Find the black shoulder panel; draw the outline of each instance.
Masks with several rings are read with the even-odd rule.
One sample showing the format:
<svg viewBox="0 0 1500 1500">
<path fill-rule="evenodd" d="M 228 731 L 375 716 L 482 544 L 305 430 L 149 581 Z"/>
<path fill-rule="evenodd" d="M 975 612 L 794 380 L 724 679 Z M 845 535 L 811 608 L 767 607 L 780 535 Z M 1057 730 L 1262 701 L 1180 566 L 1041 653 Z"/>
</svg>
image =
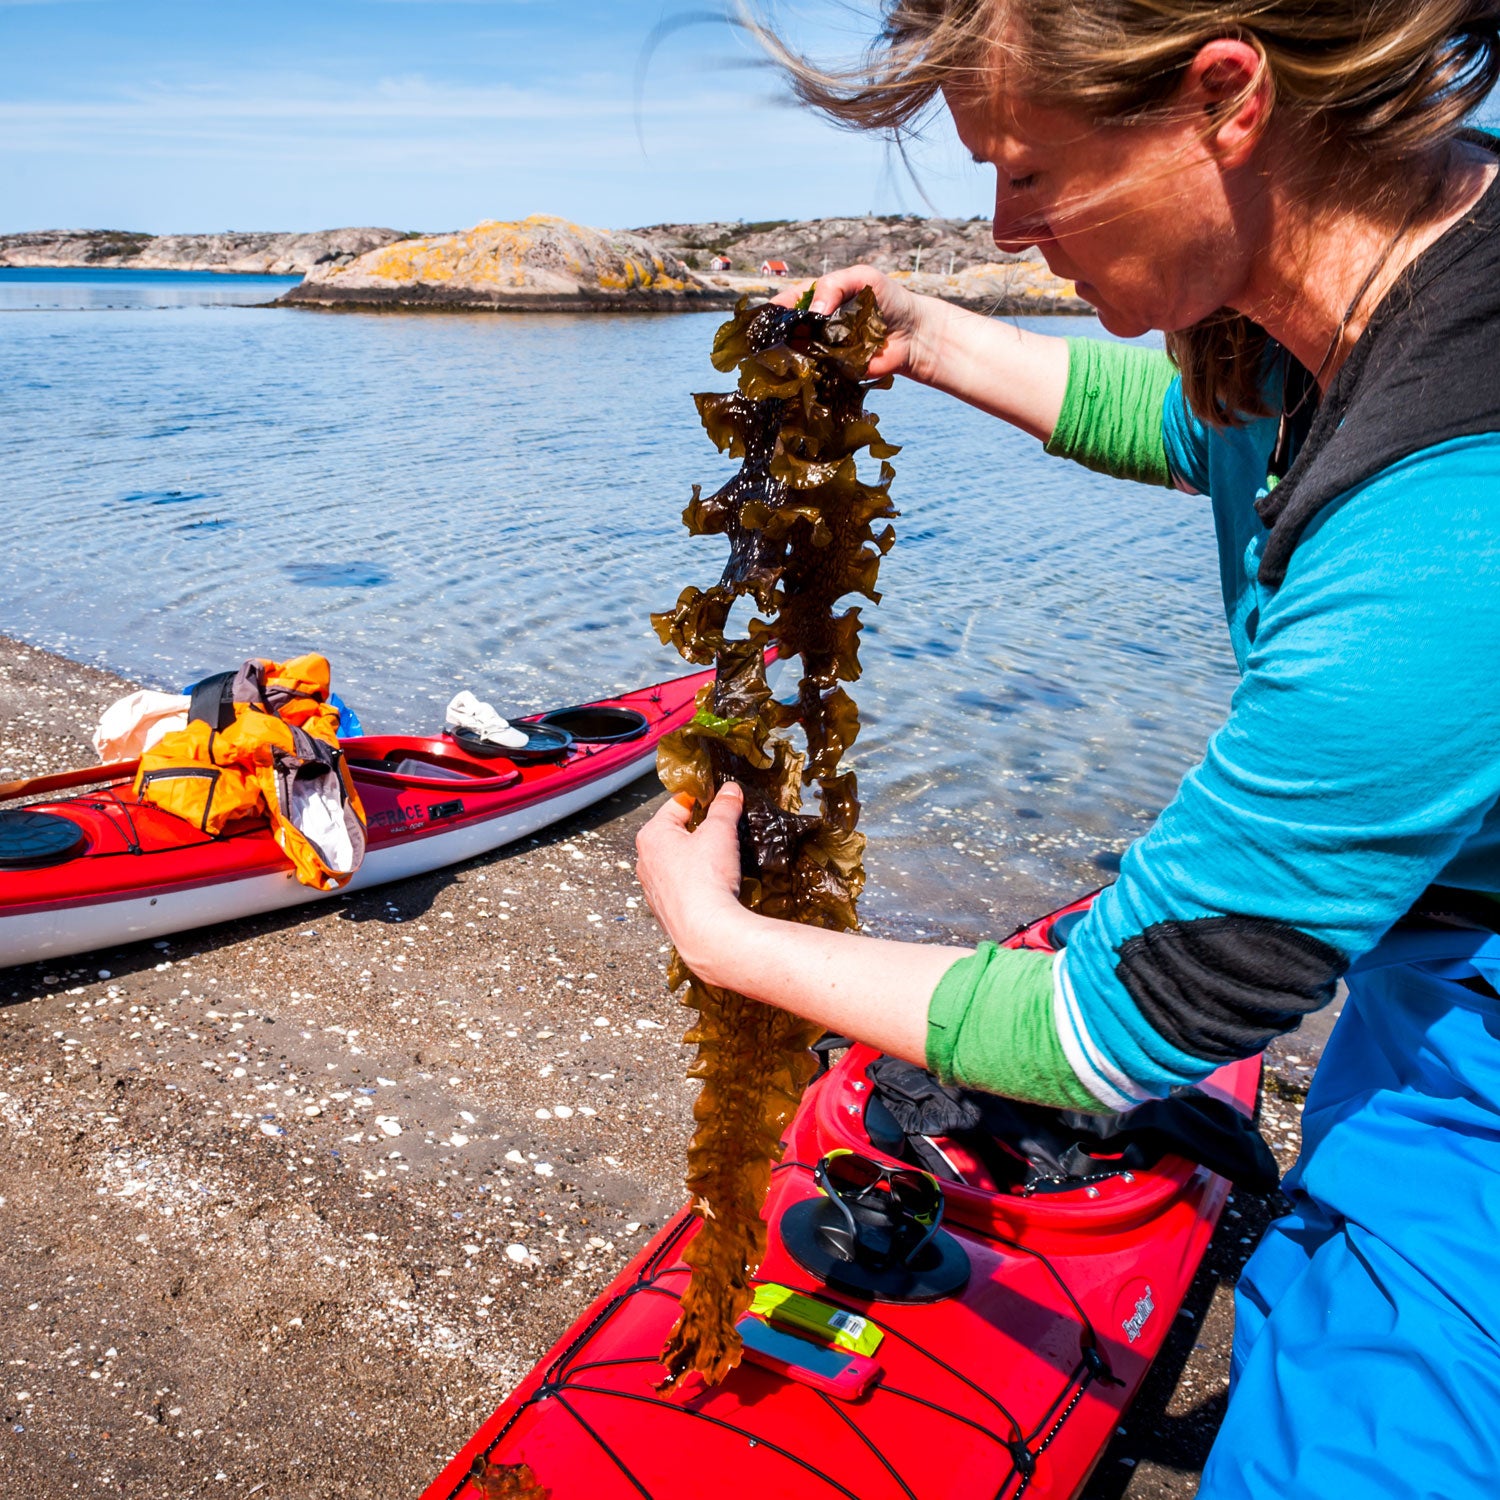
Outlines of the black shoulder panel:
<svg viewBox="0 0 1500 1500">
<path fill-rule="evenodd" d="M 1303 1017 L 1329 1003 L 1348 961 L 1337 949 L 1288 924 L 1257 917 L 1230 915 L 1155 924 L 1119 945 L 1116 973 L 1152 1028 L 1172 1045 L 1205 1061 L 1222 1063 L 1256 1054 L 1274 1037 L 1295 1029 Z"/>
<path fill-rule="evenodd" d="M 1261 584 L 1279 587 L 1301 536 L 1324 506 L 1401 459 L 1442 442 L 1477 434 L 1500 432 L 1500 181 L 1498 177 L 1469 212 L 1412 262 L 1376 310 L 1316 410 L 1311 427 L 1285 479 L 1256 504 L 1270 534 L 1257 572 Z M 1500 140 L 1476 132 L 1464 134 L 1489 152 L 1500 152 Z"/>
</svg>

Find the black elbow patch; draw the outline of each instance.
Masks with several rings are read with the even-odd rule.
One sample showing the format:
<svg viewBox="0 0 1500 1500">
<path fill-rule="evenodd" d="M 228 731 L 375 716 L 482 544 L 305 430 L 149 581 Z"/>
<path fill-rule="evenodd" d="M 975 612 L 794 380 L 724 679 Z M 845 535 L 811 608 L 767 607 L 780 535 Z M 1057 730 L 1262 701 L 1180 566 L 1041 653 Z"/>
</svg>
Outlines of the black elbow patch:
<svg viewBox="0 0 1500 1500">
<path fill-rule="evenodd" d="M 1205 1061 L 1223 1063 L 1258 1053 L 1275 1037 L 1295 1029 L 1303 1017 L 1329 1003 L 1349 961 L 1340 951 L 1291 925 L 1262 918 L 1230 915 L 1156 923 L 1119 945 L 1116 974 L 1152 1028 L 1173 1046 Z"/>
</svg>

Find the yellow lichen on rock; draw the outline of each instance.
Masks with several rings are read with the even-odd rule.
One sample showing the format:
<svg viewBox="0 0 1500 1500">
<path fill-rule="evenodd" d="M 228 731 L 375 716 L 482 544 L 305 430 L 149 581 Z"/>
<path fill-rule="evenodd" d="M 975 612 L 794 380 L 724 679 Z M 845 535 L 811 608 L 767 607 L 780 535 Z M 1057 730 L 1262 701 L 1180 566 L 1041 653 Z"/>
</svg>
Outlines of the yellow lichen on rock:
<svg viewBox="0 0 1500 1500">
<path fill-rule="evenodd" d="M 719 297 L 681 263 L 638 235 L 590 228 L 547 214 L 516 221 L 486 220 L 461 233 L 399 241 L 343 265 L 316 269 L 283 300 L 305 303 L 520 307 L 619 302 L 634 306 L 680 303 Z"/>
</svg>

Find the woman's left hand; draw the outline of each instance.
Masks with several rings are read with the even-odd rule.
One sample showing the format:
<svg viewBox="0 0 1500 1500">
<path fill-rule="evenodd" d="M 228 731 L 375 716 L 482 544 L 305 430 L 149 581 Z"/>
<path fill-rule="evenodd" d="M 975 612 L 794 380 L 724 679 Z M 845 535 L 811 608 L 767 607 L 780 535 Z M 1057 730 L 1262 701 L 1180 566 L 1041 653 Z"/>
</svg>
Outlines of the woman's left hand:
<svg viewBox="0 0 1500 1500">
<path fill-rule="evenodd" d="M 743 792 L 735 782 L 723 784 L 697 829 L 688 831 L 691 808 L 673 796 L 637 834 L 637 872 L 649 905 L 688 967 L 712 984 L 713 957 L 745 910 L 739 905 L 740 862 L 737 824 L 744 805 Z"/>
<path fill-rule="evenodd" d="M 740 786 L 725 782 L 698 827 L 689 833 L 690 806 L 670 798 L 637 836 L 638 874 L 651 908 L 692 973 L 702 981 L 793 1012 L 842 1034 L 857 1036 L 892 1054 L 924 1066 L 929 999 L 947 969 L 973 950 L 882 940 L 765 917 L 739 904 L 740 866 L 737 824 L 745 803 Z"/>
</svg>

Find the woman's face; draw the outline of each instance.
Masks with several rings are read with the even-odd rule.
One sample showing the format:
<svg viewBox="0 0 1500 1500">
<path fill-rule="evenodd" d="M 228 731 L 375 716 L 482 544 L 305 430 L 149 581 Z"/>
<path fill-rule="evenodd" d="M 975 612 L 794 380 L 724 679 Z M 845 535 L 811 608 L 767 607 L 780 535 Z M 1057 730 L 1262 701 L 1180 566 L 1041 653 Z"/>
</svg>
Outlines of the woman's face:
<svg viewBox="0 0 1500 1500">
<path fill-rule="evenodd" d="M 977 161 L 994 166 L 997 176 L 993 234 L 999 249 L 1016 252 L 1035 244 L 1054 273 L 1075 282 L 1079 295 L 1094 304 L 1106 329 L 1121 336 L 1184 328 L 1234 301 L 1250 274 L 1254 246 L 1264 234 L 1264 199 L 1241 167 L 1228 171 L 1209 146 L 1195 116 L 1132 124 L 1100 124 L 1073 110 L 1043 105 L 999 91 L 987 100 L 950 95 L 947 101 L 961 139 Z"/>
</svg>

